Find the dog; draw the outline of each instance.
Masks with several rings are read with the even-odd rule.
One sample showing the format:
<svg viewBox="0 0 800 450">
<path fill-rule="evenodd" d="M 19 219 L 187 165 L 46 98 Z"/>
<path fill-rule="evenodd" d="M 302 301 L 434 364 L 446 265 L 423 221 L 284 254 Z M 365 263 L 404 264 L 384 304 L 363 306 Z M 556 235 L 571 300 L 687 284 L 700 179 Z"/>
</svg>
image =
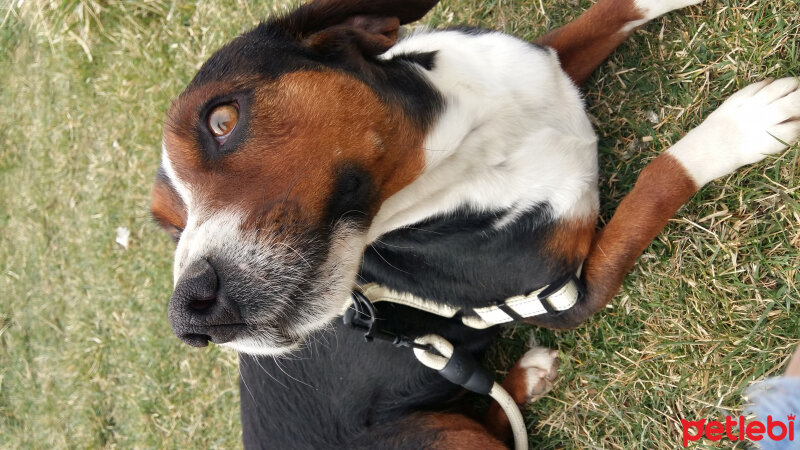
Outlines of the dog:
<svg viewBox="0 0 800 450">
<path fill-rule="evenodd" d="M 499 32 L 465 28 L 418 31 L 398 40 L 400 26 L 422 18 L 437 0 L 315 0 L 244 33 L 212 55 L 168 111 L 164 129 L 162 158 L 152 195 L 152 216 L 175 239 L 174 288 L 167 312 L 176 336 L 197 348 L 211 342 L 240 351 L 243 438 L 246 448 L 503 448 L 509 436 L 508 420 L 495 403 L 480 421 L 458 408 L 459 388 L 415 361 L 411 353 L 348 331 L 339 318 L 356 285 L 377 284 L 454 312 L 447 318 L 404 304 L 380 302 L 374 307 L 383 328 L 413 338 L 435 332 L 470 354 L 481 355 L 499 328 L 465 326 L 491 304 L 498 323 L 520 321 L 555 329 L 575 328 L 607 305 L 640 254 L 674 214 L 703 184 L 784 149 L 800 135 L 800 93 L 796 79 L 766 80 L 743 89 L 646 167 L 603 230 L 594 231 L 599 207 L 597 142 L 578 87 L 635 28 L 665 13 L 702 2 L 698 0 L 600 0 L 576 20 L 529 43 Z M 556 374 L 557 353 L 534 345 L 513 368 L 502 385 L 520 405 L 547 392 Z M 543 288 L 564 286 L 578 292 L 565 307 L 555 307 L 540 295 Z M 537 310 L 521 312 L 508 299 L 533 294 Z"/>
</svg>

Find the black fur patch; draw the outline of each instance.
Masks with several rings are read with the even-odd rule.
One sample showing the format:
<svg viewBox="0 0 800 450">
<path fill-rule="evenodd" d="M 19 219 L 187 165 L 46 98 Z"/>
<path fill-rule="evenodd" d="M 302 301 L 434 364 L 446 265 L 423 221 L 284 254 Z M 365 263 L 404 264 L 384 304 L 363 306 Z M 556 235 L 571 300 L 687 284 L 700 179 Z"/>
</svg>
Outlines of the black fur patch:
<svg viewBox="0 0 800 450">
<path fill-rule="evenodd" d="M 163 166 L 163 164 L 159 165 L 155 179 L 156 182 L 160 182 L 169 187 L 171 191 L 175 192 L 175 188 L 172 184 L 170 177 L 167 175 L 166 171 Z"/>
<path fill-rule="evenodd" d="M 421 52 L 416 54 L 402 55 L 398 55 L 400 58 L 404 57 L 430 71 L 434 70 L 435 66 L 435 59 L 438 53 L 439 52 Z"/>
<path fill-rule="evenodd" d="M 479 307 L 517 295 L 527 294 L 578 269 L 565 261 L 554 260 L 545 247 L 549 234 L 554 228 L 550 207 L 546 205 L 539 205 L 527 211 L 499 230 L 493 226 L 505 211 L 491 213 L 473 212 L 466 208 L 388 233 L 382 236 L 366 250 L 362 262 L 360 275 L 364 282 L 377 282 L 399 291 L 469 309 Z"/>
<path fill-rule="evenodd" d="M 328 329 L 315 333 L 305 348 L 296 352 L 289 358 L 276 360 L 271 357 L 240 356 L 241 390 L 241 413 L 245 448 L 304 449 L 430 449 L 437 436 L 436 430 L 426 427 L 425 421 L 412 414 L 421 411 L 435 411 L 453 407 L 452 399 L 460 391 L 459 387 L 447 381 L 436 372 L 418 363 L 410 349 L 398 349 L 383 341 L 365 342 L 362 334 L 345 328 L 337 318 Z M 399 305 L 383 303 L 377 305 L 379 323 L 411 338 L 434 332 L 440 335 L 482 360 L 482 352 L 496 335 L 497 329 L 475 330 L 463 326 L 456 320 L 449 320 Z"/>
<path fill-rule="evenodd" d="M 392 59 L 400 61 L 404 60 L 418 65 L 428 71 L 434 70 L 435 64 L 435 59 L 438 52 L 434 51 L 429 52 L 422 52 L 402 54 L 397 55 Z"/>
<path fill-rule="evenodd" d="M 376 192 L 372 176 L 365 170 L 354 164 L 344 164 L 337 169 L 336 178 L 327 204 L 324 223 L 331 227 L 341 220 L 345 220 L 360 227 L 365 227 L 369 218 L 376 206 Z"/>
<path fill-rule="evenodd" d="M 473 26 L 465 25 L 455 25 L 457 26 L 448 27 L 443 30 L 448 31 L 455 31 L 460 32 L 464 34 L 475 35 L 487 34 L 492 33 L 497 33 L 496 30 L 487 29 Z"/>
</svg>

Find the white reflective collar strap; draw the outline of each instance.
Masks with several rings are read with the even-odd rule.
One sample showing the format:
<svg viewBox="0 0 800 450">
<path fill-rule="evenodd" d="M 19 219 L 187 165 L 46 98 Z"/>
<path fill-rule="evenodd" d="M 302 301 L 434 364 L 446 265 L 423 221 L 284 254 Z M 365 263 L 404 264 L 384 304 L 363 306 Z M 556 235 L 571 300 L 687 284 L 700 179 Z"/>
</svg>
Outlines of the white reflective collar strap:
<svg viewBox="0 0 800 450">
<path fill-rule="evenodd" d="M 511 322 L 519 318 L 533 317 L 545 314 L 551 311 L 561 312 L 572 308 L 580 298 L 581 292 L 576 280 L 573 276 L 558 289 L 543 298 L 539 295 L 549 289 L 549 285 L 523 296 L 517 296 L 507 299 L 500 305 L 494 305 L 474 309 L 476 316 L 462 316 L 462 322 L 472 328 L 483 329 L 496 325 Z M 400 304 L 418 309 L 450 319 L 460 312 L 459 308 L 421 298 L 408 293 L 398 292 L 376 283 L 371 283 L 356 287 L 373 303 L 384 301 Z M 517 317 L 508 314 L 504 309 L 512 311 Z M 345 309 L 352 303 L 348 298 Z M 542 302 L 547 302 L 548 307 Z"/>
<path fill-rule="evenodd" d="M 548 286 L 535 291 L 525 296 L 516 296 L 505 300 L 505 306 L 522 318 L 533 317 L 549 313 L 542 301 L 547 301 L 552 310 L 560 312 L 567 310 L 573 307 L 579 299 L 580 291 L 573 277 L 560 288 L 543 299 L 539 296 Z M 505 312 L 501 306 L 494 305 L 486 307 L 474 309 L 475 313 L 484 321 L 495 324 L 500 324 L 512 321 L 516 318 Z"/>
<path fill-rule="evenodd" d="M 557 290 L 546 297 L 547 301 L 555 311 L 565 311 L 571 309 L 578 301 L 580 299 L 581 293 L 575 278 L 570 278 L 570 280 Z"/>
<path fill-rule="evenodd" d="M 421 298 L 408 293 L 400 292 L 391 289 L 382 285 L 375 283 L 370 283 L 363 285 L 356 286 L 361 292 L 370 302 L 375 303 L 383 301 L 400 304 L 448 318 L 454 317 L 461 309 L 447 305 Z M 353 302 L 348 300 L 347 307 Z"/>
</svg>

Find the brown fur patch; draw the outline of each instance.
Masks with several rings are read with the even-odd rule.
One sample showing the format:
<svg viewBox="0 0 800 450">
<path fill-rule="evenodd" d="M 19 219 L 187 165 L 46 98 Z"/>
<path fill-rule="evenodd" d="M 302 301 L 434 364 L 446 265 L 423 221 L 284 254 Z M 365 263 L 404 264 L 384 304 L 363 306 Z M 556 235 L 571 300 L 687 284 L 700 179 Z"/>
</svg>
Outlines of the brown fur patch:
<svg viewBox="0 0 800 450">
<path fill-rule="evenodd" d="M 151 212 L 155 220 L 176 240 L 185 226 L 187 218 L 186 207 L 178 194 L 166 180 L 159 178 L 155 183 L 151 195 Z"/>
<path fill-rule="evenodd" d="M 651 162 L 641 173 L 633 189 L 622 201 L 607 226 L 598 233 L 584 267 L 585 278 L 588 290 L 588 307 L 594 311 L 602 309 L 615 295 L 624 278 L 640 255 L 676 212 L 698 189 L 694 182 L 680 163 L 671 155 L 664 153 Z"/>
<path fill-rule="evenodd" d="M 566 25 L 550 32 L 536 40 L 536 43 L 554 48 L 557 52 L 563 69 L 578 85 L 582 85 L 599 64 L 603 62 L 607 56 L 629 36 L 631 32 L 625 33 L 619 32 L 629 22 L 642 19 L 642 15 L 635 6 L 633 0 L 600 0 L 577 19 Z"/>
<path fill-rule="evenodd" d="M 438 431 L 437 438 L 433 448 L 445 450 L 457 449 L 470 450 L 481 450 L 508 449 L 503 443 L 491 435 L 486 428 L 474 420 L 460 414 L 434 413 L 425 416 L 425 425 Z"/>
<path fill-rule="evenodd" d="M 423 135 L 400 111 L 388 107 L 363 83 L 345 74 L 332 71 L 299 71 L 287 74 L 272 82 L 261 82 L 252 89 L 252 104 L 242 114 L 249 114 L 247 136 L 233 152 L 215 161 L 204 161 L 195 135 L 200 108 L 210 97 L 254 83 L 247 80 L 229 83 L 215 83 L 192 88 L 181 96 L 171 109 L 165 132 L 167 150 L 177 177 L 191 187 L 198 210 L 215 211 L 235 207 L 251 214 L 244 227 L 254 229 L 283 218 L 314 225 L 320 221 L 331 196 L 338 169 L 343 163 L 352 164 L 368 172 L 373 179 L 378 204 L 414 180 L 424 168 Z"/>
<path fill-rule="evenodd" d="M 549 255 L 559 260 L 568 262 L 570 264 L 579 264 L 585 260 L 589 251 L 595 231 L 596 215 L 593 214 L 589 217 L 578 219 L 560 220 L 548 237 L 548 241 L 546 245 Z"/>
</svg>

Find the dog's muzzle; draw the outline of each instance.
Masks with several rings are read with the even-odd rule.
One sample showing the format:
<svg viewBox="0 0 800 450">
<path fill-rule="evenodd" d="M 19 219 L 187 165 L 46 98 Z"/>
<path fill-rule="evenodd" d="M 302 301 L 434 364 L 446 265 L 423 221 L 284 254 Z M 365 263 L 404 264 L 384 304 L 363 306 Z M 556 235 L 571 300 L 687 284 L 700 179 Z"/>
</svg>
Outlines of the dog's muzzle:
<svg viewBox="0 0 800 450">
<path fill-rule="evenodd" d="M 245 328 L 239 307 L 236 302 L 226 296 L 220 279 L 214 267 L 207 260 L 201 259 L 188 268 L 175 288 L 169 303 L 168 316 L 175 335 L 187 344 L 196 347 L 207 346 L 209 340 L 217 344 L 233 341 L 239 332 Z"/>
</svg>

